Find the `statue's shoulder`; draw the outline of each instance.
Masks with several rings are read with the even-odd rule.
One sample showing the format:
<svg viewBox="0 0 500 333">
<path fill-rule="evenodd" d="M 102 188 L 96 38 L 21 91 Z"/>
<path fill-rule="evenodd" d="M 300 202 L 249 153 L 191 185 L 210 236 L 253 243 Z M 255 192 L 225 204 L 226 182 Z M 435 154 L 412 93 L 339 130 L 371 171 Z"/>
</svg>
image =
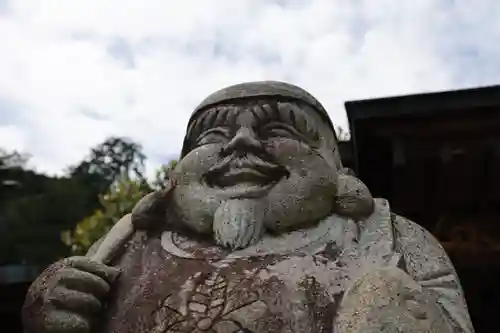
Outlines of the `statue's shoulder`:
<svg viewBox="0 0 500 333">
<path fill-rule="evenodd" d="M 147 244 L 150 239 L 143 230 L 138 232 L 135 232 L 133 236 L 124 244 L 124 252 L 128 252 L 129 250 L 138 248 L 142 247 Z M 98 249 L 101 245 L 106 235 L 104 235 L 90 246 L 90 247 L 86 254 L 87 257 L 92 257 L 96 253 Z M 122 256 L 125 253 L 121 253 Z"/>
<path fill-rule="evenodd" d="M 409 219 L 395 213 L 391 212 L 391 218 L 394 229 L 397 236 L 403 238 L 409 242 L 420 242 L 424 241 L 429 242 L 434 242 L 438 243 L 435 237 L 426 229 L 420 225 L 413 221 Z"/>
<path fill-rule="evenodd" d="M 91 245 L 86 254 L 87 257 L 92 257 L 97 251 L 103 241 L 105 237 L 106 236 L 103 236 L 100 238 Z"/>
<path fill-rule="evenodd" d="M 432 275 L 438 272 L 447 273 L 455 272 L 452 264 L 443 247 L 439 242 L 428 230 L 416 223 L 402 216 L 392 213 L 391 216 L 395 239 L 396 250 L 402 254 L 406 263 L 407 268 L 417 280 L 426 279 L 428 275 Z"/>
<path fill-rule="evenodd" d="M 391 218 L 396 238 L 401 242 L 410 246 L 424 245 L 426 247 L 436 247 L 441 251 L 443 249 L 438 240 L 426 229 L 420 225 L 413 221 L 400 215 L 391 212 Z"/>
</svg>

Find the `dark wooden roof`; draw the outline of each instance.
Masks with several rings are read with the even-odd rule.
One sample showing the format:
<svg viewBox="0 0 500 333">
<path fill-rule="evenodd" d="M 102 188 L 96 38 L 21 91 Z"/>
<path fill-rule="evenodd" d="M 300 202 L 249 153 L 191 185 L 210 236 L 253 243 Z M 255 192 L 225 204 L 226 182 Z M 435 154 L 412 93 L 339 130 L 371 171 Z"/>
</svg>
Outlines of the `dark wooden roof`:
<svg viewBox="0 0 500 333">
<path fill-rule="evenodd" d="M 467 118 L 472 116 L 485 118 L 485 113 L 490 115 L 494 113 L 498 116 L 500 108 L 500 85 L 465 89 L 397 96 L 351 101 L 344 102 L 350 127 L 353 154 L 352 159 L 354 170 L 358 173 L 361 166 L 360 155 L 365 154 L 361 150 L 371 149 L 371 143 L 362 143 L 367 136 L 380 131 L 385 127 L 391 127 L 394 135 L 398 128 L 407 132 L 422 131 L 417 120 L 437 116 L 449 116 L 460 113 L 462 118 L 464 113 L 468 114 Z M 441 128 L 446 127 L 445 122 L 440 124 Z M 481 113 L 473 112 L 480 109 Z M 402 127 L 397 124 L 404 123 Z M 454 125 L 450 123 L 448 127 Z"/>
<path fill-rule="evenodd" d="M 489 107 L 500 105 L 500 84 L 494 86 L 490 86 L 457 90 L 406 95 L 389 97 L 377 98 L 345 102 L 345 106 L 350 125 L 356 120 L 359 119 L 400 116 L 401 115 L 454 111 L 460 109 L 468 109 Z"/>
</svg>

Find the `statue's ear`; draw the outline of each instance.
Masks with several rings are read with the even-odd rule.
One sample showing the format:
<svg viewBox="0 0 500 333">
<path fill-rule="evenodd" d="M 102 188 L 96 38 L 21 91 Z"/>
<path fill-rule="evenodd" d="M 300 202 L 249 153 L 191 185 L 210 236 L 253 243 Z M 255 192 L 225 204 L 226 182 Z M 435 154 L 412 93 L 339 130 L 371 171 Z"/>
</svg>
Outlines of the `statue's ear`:
<svg viewBox="0 0 500 333">
<path fill-rule="evenodd" d="M 170 201 L 171 201 L 171 194 L 176 185 L 176 183 L 171 177 L 163 190 L 153 192 L 148 194 L 138 201 L 131 213 L 132 217 L 132 223 L 137 230 L 153 230 L 159 228 L 165 222 L 166 216 L 166 211 Z"/>
<path fill-rule="evenodd" d="M 373 213 L 374 207 L 373 197 L 365 184 L 348 171 L 350 173 L 340 173 L 338 180 L 338 190 L 335 199 L 334 212 L 342 216 L 348 217 L 356 220 L 360 220 L 369 216 Z"/>
</svg>

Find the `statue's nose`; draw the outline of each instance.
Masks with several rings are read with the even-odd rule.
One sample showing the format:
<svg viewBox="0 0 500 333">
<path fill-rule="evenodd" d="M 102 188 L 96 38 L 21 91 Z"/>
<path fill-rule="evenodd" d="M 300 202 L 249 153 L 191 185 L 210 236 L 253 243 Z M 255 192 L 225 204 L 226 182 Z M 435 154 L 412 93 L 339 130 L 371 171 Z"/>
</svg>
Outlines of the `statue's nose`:
<svg viewBox="0 0 500 333">
<path fill-rule="evenodd" d="M 258 138 L 253 130 L 247 127 L 241 127 L 237 132 L 235 136 L 226 144 L 222 150 L 221 155 L 227 156 L 236 152 L 246 153 L 251 152 L 257 152 L 262 150 L 262 145 Z"/>
</svg>

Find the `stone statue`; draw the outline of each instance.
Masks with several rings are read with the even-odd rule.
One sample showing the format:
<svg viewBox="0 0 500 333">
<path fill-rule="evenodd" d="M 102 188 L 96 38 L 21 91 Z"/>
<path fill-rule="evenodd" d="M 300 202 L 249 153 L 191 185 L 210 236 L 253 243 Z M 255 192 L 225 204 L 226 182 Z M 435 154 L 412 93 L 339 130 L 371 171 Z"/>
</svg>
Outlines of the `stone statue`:
<svg viewBox="0 0 500 333">
<path fill-rule="evenodd" d="M 83 332 L 144 333 L 205 332 L 212 333 L 241 332 L 281 332 L 314 333 L 339 332 L 472 333 L 473 329 L 460 284 L 452 264 L 437 240 L 419 225 L 392 213 L 388 201 L 373 198 L 365 185 L 342 166 L 333 125 L 322 105 L 303 89 L 281 82 L 267 81 L 239 84 L 216 92 L 203 101 L 193 114 L 188 125 L 180 160 L 165 191 L 149 195 L 83 257 L 70 257 L 52 265 L 34 282 L 28 293 L 23 311 L 24 326 L 27 333 Z"/>
</svg>

